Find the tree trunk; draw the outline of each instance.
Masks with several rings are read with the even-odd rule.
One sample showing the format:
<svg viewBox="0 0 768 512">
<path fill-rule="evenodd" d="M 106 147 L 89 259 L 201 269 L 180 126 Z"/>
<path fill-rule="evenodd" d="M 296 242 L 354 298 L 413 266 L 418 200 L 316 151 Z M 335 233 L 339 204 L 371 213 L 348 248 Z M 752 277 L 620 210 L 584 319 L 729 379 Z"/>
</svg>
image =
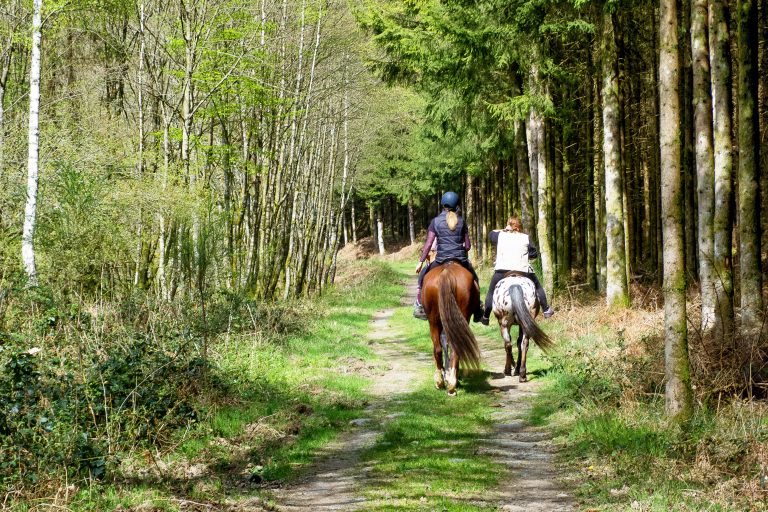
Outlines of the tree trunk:
<svg viewBox="0 0 768 512">
<path fill-rule="evenodd" d="M 30 89 L 29 94 L 30 100 L 28 130 L 28 168 L 27 191 L 22 238 L 22 259 L 30 287 L 38 284 L 36 268 L 34 244 L 34 236 L 36 225 L 36 210 L 38 183 L 39 145 L 39 124 L 41 31 L 41 20 L 42 0 L 33 0 L 33 11 L 32 42 L 30 68 Z"/>
<path fill-rule="evenodd" d="M 710 85 L 710 71 L 707 32 L 707 0 L 694 0 L 691 12 L 691 37 L 693 80 L 693 97 L 698 205 L 698 222 L 699 274 L 701 294 L 701 327 L 702 335 L 707 336 L 715 324 L 716 300 L 713 269 L 714 255 L 713 226 L 714 206 L 714 160 L 712 143 L 712 101 Z"/>
<path fill-rule="evenodd" d="M 603 50 L 603 142 L 605 166 L 607 259 L 606 264 L 606 299 L 608 306 L 624 307 L 629 305 L 629 299 L 626 269 L 626 260 L 624 226 L 624 213 L 622 197 L 619 121 L 619 107 L 617 69 L 617 52 L 615 39 L 613 14 L 604 13 Z"/>
<path fill-rule="evenodd" d="M 516 155 L 518 187 L 520 200 L 521 220 L 525 231 L 530 235 L 531 239 L 536 239 L 533 203 L 531 191 L 531 176 L 530 172 L 526 139 L 525 122 L 522 120 L 517 120 L 515 126 L 515 147 Z"/>
<path fill-rule="evenodd" d="M 732 266 L 732 222 L 733 186 L 731 74 L 730 38 L 725 0 L 710 0 L 709 7 L 710 68 L 711 72 L 714 131 L 713 136 L 714 148 L 714 181 L 715 205 L 713 221 L 713 262 L 714 282 L 717 305 L 717 323 L 715 336 L 720 339 L 730 339 L 734 327 Z"/>
<path fill-rule="evenodd" d="M 682 187 L 680 170 L 681 156 L 680 133 L 680 68 L 678 42 L 677 10 L 675 0 L 660 0 L 660 54 L 659 65 L 660 133 L 662 184 L 661 202 L 663 230 L 663 284 L 665 319 L 665 369 L 666 381 L 665 406 L 667 414 L 677 421 L 685 421 L 692 415 L 692 395 L 687 345 L 685 260 L 682 209 Z"/>
<path fill-rule="evenodd" d="M 738 178 L 740 290 L 742 329 L 747 332 L 761 327 L 760 315 L 762 308 L 762 278 L 760 268 L 760 242 L 761 232 L 759 208 L 760 204 L 759 191 L 759 151 L 757 97 L 757 11 L 756 0 L 738 0 L 738 131 L 739 163 Z"/>
<path fill-rule="evenodd" d="M 379 211 L 377 217 L 378 245 L 379 255 L 385 255 L 384 236 L 384 228 L 381 211 Z"/>
<path fill-rule="evenodd" d="M 415 231 L 414 219 L 413 206 L 413 195 L 409 195 L 407 207 L 408 215 L 408 227 L 410 244 L 412 245 L 416 242 Z"/>
</svg>

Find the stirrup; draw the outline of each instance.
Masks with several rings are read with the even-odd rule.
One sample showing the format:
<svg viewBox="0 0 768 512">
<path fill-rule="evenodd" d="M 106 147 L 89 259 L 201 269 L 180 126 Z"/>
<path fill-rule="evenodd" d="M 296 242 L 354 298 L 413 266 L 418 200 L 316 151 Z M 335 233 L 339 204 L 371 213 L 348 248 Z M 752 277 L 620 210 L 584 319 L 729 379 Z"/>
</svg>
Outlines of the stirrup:
<svg viewBox="0 0 768 512">
<path fill-rule="evenodd" d="M 424 320 L 428 320 L 428 318 L 426 314 L 422 305 L 417 303 L 415 305 L 414 303 L 413 317 L 417 319 Z"/>
</svg>

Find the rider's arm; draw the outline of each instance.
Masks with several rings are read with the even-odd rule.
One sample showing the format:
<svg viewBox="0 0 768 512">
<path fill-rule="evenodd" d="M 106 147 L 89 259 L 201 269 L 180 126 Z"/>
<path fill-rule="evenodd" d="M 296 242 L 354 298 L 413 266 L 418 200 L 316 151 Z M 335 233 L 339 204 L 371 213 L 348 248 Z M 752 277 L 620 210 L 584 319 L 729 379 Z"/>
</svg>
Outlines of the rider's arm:
<svg viewBox="0 0 768 512">
<path fill-rule="evenodd" d="M 434 229 L 434 220 L 430 225 L 428 229 L 426 242 L 421 253 L 420 262 L 424 262 L 427 258 L 432 247 L 432 245 L 436 238 L 436 233 Z"/>
<path fill-rule="evenodd" d="M 496 245 L 498 242 L 499 234 L 501 230 L 492 230 L 489 234 L 489 238 L 492 245 Z"/>
<path fill-rule="evenodd" d="M 471 249 L 471 242 L 467 226 L 465 223 L 463 226 L 464 243 L 464 247 L 467 252 Z"/>
<path fill-rule="evenodd" d="M 533 245 L 529 243 L 528 246 L 528 258 L 530 259 L 534 259 L 538 257 L 539 255 L 537 248 Z"/>
</svg>

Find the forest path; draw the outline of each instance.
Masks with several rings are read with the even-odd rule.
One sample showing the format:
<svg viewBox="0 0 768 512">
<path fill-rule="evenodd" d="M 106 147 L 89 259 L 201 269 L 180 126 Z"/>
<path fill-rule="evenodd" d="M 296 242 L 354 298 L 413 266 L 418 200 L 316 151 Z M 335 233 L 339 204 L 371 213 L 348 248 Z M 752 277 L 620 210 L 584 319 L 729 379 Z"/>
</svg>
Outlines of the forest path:
<svg viewBox="0 0 768 512">
<path fill-rule="evenodd" d="M 366 499 L 359 493 L 367 477 L 367 471 L 359 463 L 363 453 L 374 445 L 383 425 L 397 415 L 388 413 L 388 404 L 396 404 L 419 385 L 424 366 L 433 364 L 430 355 L 410 348 L 388 321 L 394 313 L 394 308 L 377 312 L 371 322 L 373 328 L 369 340 L 372 348 L 387 365 L 385 372 L 374 381 L 371 391 L 375 398 L 372 404 L 366 409 L 367 415 L 352 422 L 355 428 L 345 433 L 324 449 L 316 462 L 299 481 L 274 491 L 275 511 L 343 511 L 366 509 Z M 507 377 L 491 370 L 488 382 L 492 393 L 497 397 L 494 428 L 481 439 L 477 453 L 487 455 L 508 468 L 508 475 L 502 477 L 499 487 L 484 498 L 482 504 L 506 512 L 527 511 L 531 512 L 544 511 L 563 512 L 575 510 L 572 499 L 558 481 L 553 462 L 553 449 L 547 432 L 526 425 L 520 418 L 529 406 L 527 398 L 536 393 L 541 383 L 534 374 L 531 382 L 520 385 L 515 377 Z M 486 367 L 502 370 L 504 362 L 504 353 L 501 339 L 490 330 L 479 338 Z M 415 296 L 415 284 L 410 284 L 401 303 L 409 307 Z"/>
</svg>

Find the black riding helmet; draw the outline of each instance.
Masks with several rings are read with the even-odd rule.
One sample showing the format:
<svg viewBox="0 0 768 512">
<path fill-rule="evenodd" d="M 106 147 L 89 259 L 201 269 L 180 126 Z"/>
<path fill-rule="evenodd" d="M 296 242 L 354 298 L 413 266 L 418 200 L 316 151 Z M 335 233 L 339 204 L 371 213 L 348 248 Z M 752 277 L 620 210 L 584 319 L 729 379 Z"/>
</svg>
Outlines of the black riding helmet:
<svg viewBox="0 0 768 512">
<path fill-rule="evenodd" d="M 451 210 L 455 210 L 459 203 L 459 198 L 458 194 L 452 191 L 449 191 L 444 193 L 441 199 L 441 204 L 442 206 Z"/>
</svg>

